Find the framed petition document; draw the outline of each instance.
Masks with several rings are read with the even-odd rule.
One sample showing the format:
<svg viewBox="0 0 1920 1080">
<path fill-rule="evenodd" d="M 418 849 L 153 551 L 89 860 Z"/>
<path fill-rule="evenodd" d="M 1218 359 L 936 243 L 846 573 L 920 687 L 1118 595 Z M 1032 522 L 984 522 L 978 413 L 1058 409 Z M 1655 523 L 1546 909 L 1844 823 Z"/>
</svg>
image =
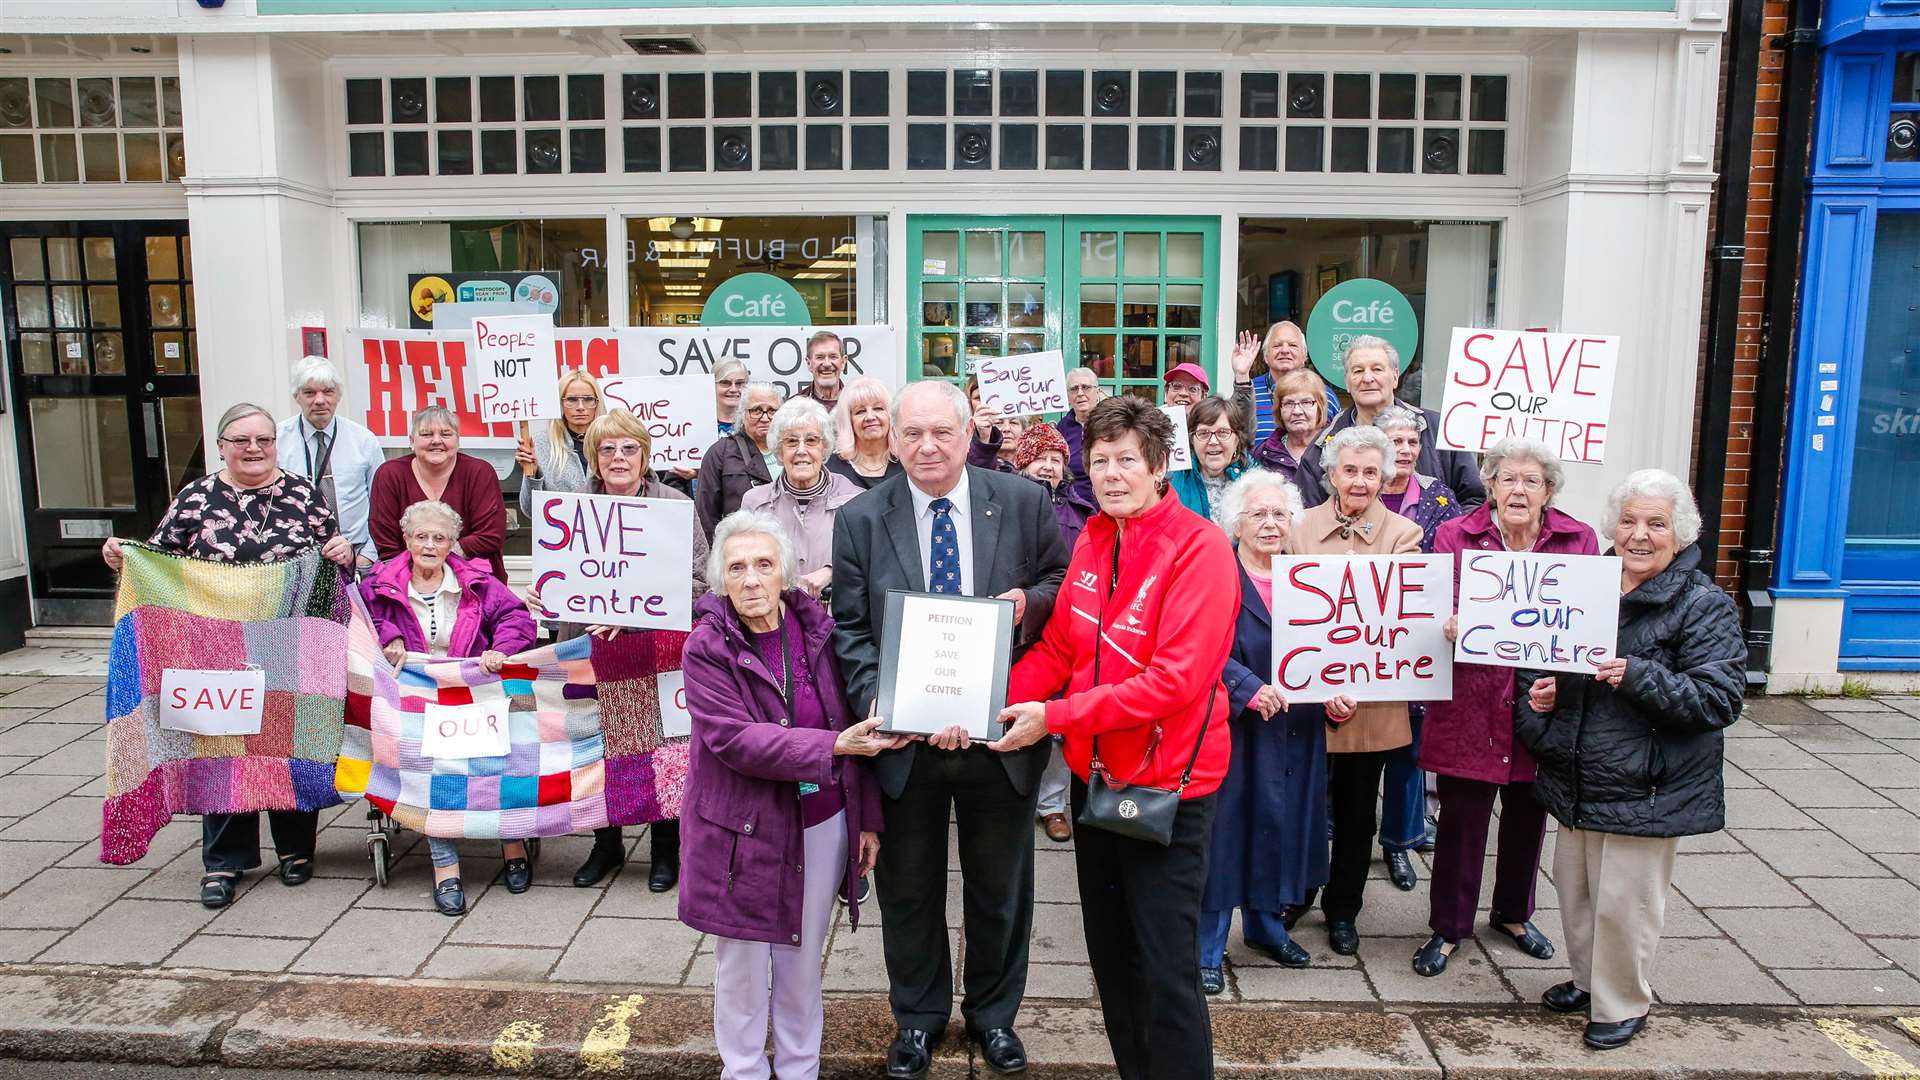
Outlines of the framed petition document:
<svg viewBox="0 0 1920 1080">
<path fill-rule="evenodd" d="M 999 736 L 996 720 L 1005 703 L 1013 638 L 1013 602 L 1006 600 L 894 590 L 888 590 L 876 705 L 884 721 L 881 731 L 902 734 L 933 734 L 955 725 L 965 728 L 973 739 L 990 740 Z"/>
</svg>

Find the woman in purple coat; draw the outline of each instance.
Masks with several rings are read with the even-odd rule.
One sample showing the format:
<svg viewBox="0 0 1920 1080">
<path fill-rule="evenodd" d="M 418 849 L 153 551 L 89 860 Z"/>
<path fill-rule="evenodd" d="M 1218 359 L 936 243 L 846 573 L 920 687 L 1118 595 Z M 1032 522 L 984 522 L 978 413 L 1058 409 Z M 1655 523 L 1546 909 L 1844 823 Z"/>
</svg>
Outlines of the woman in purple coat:
<svg viewBox="0 0 1920 1080">
<path fill-rule="evenodd" d="M 425 500 L 413 503 L 399 516 L 399 529 L 406 549 L 375 567 L 359 586 L 386 658 L 398 670 L 412 653 L 429 659 L 474 658 L 486 671 L 497 672 L 510 656 L 534 644 L 537 630 L 522 601 L 495 576 L 488 563 L 451 554 L 462 527 L 462 517 L 443 501 Z M 458 917 L 466 907 L 455 840 L 429 837 L 429 849 L 434 869 L 434 903 L 440 913 Z M 503 879 L 510 893 L 524 893 L 531 884 L 531 870 L 523 840 L 503 842 Z"/>
<path fill-rule="evenodd" d="M 831 645 L 833 623 L 820 603 L 788 585 L 796 576 L 792 545 L 772 515 L 741 510 L 718 522 L 706 574 L 714 593 L 696 603 L 696 623 L 682 654 L 693 733 L 682 814 L 683 862 L 678 918 L 691 928 L 715 935 L 714 1031 L 726 1078 L 768 1078 L 767 1031 L 773 1029 L 773 1071 L 784 1080 L 811 1080 L 818 1075 L 823 1009 L 821 993 L 822 957 L 837 892 L 848 896 L 852 926 L 859 926 L 858 879 L 872 869 L 879 849 L 880 792 L 861 766 L 842 757 L 871 756 L 907 741 L 876 732 L 881 717 L 852 723 Z"/>
<path fill-rule="evenodd" d="M 1502 805 L 1489 927 L 1511 940 L 1518 950 L 1539 960 L 1552 957 L 1554 946 L 1530 923 L 1547 814 L 1533 794 L 1535 763 L 1513 733 L 1516 669 L 1455 663 L 1453 698 L 1428 704 L 1419 756 L 1419 766 L 1436 774 L 1440 808 L 1431 886 L 1430 927 L 1434 935 L 1414 954 L 1413 967 L 1418 974 L 1431 977 L 1444 971 L 1457 942 L 1472 933 L 1478 907 L 1487 836 L 1496 794 Z M 1484 550 L 1586 555 L 1598 554 L 1597 538 L 1589 527 L 1548 505 L 1564 480 L 1561 462 L 1547 447 L 1531 440 L 1509 438 L 1485 453 L 1480 469 L 1489 499 L 1466 515 L 1439 526 L 1433 551 L 1455 555 L 1456 594 L 1465 552 Z M 1456 623 L 1449 619 L 1446 635 L 1454 637 Z"/>
</svg>

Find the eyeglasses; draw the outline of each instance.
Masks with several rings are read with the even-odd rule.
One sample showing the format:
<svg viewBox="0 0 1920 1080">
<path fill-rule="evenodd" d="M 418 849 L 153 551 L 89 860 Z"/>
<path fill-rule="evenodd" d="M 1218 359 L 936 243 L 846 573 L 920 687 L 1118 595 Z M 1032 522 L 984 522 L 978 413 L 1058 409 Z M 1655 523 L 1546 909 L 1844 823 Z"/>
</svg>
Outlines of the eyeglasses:
<svg viewBox="0 0 1920 1080">
<path fill-rule="evenodd" d="M 743 378 L 735 378 L 733 379 L 719 380 L 716 384 L 718 387 L 736 390 L 742 389 L 747 385 L 747 380 Z"/>
<path fill-rule="evenodd" d="M 1312 412 L 1320 402 L 1311 399 L 1294 400 L 1293 398 L 1281 401 L 1280 408 L 1282 412 Z"/>
<path fill-rule="evenodd" d="M 1234 441 L 1234 434 L 1231 429 L 1217 430 L 1200 429 L 1193 432 L 1193 439 L 1196 444 L 1228 443 Z"/>
<path fill-rule="evenodd" d="M 598 404 L 599 398 L 592 396 L 568 396 L 563 399 L 563 405 L 567 407 L 580 408 L 591 408 Z"/>
<path fill-rule="evenodd" d="M 597 456 L 603 458 L 618 456 L 624 458 L 632 458 L 641 456 L 645 449 L 637 442 L 628 441 L 620 443 L 603 443 L 599 445 L 596 451 Z"/>
<path fill-rule="evenodd" d="M 745 410 L 749 415 L 756 416 L 771 416 L 778 411 L 778 406 L 756 406 L 750 407 Z"/>
<path fill-rule="evenodd" d="M 787 435 L 780 441 L 783 448 L 817 448 L 824 445 L 824 440 L 819 434 L 806 434 L 804 435 Z"/>
<path fill-rule="evenodd" d="M 1505 473 L 1500 473 L 1494 477 L 1494 483 L 1499 486 L 1509 488 L 1517 487 L 1528 492 L 1540 492 L 1545 486 L 1545 481 L 1543 477 L 1534 474 L 1520 475 Z"/>
<path fill-rule="evenodd" d="M 1255 523 L 1290 523 L 1291 515 L 1287 510 L 1270 509 L 1268 510 L 1244 511 L 1241 516 L 1244 520 Z"/>
<path fill-rule="evenodd" d="M 221 436 L 218 441 L 225 443 L 237 449 L 247 449 L 254 448 L 267 449 L 275 446 L 277 435 L 266 435 L 251 437 L 231 437 Z"/>
<path fill-rule="evenodd" d="M 410 534 L 409 539 L 415 543 L 425 546 L 432 546 L 436 547 L 448 545 L 453 539 L 443 533 L 431 533 L 418 532 Z"/>
</svg>

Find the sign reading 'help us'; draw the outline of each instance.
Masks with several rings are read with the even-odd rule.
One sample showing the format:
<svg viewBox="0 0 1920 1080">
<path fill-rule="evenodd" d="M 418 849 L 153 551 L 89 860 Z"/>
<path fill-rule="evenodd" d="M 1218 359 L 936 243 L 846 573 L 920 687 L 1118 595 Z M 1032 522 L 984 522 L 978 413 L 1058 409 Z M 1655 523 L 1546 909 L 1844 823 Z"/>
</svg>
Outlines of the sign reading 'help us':
<svg viewBox="0 0 1920 1080">
<path fill-rule="evenodd" d="M 553 322 L 550 315 L 480 316 L 473 319 L 473 370 L 481 421 L 491 423 L 551 419 L 561 416 L 557 382 L 558 365 Z"/>
<path fill-rule="evenodd" d="M 205 735 L 253 735 L 260 733 L 263 715 L 265 673 L 261 670 L 218 671 L 163 668 L 159 724 L 162 729 Z"/>
</svg>

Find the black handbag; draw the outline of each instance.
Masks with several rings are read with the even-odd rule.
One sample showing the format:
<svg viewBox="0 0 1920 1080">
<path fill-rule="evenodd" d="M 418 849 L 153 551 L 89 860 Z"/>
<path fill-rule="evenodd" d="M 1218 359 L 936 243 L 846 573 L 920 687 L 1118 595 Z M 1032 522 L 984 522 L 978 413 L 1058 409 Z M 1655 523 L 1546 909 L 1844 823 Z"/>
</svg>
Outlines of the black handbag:
<svg viewBox="0 0 1920 1080">
<path fill-rule="evenodd" d="M 1176 788 L 1170 790 L 1113 781 L 1099 758 L 1097 735 L 1093 743 L 1086 800 L 1076 820 L 1080 824 L 1165 847 L 1170 845 L 1175 817 L 1201 748 L 1219 687 L 1217 682 L 1208 697 L 1207 709 L 1189 761 Z M 1142 757 L 1142 769 L 1159 747 L 1160 729 L 1156 726 L 1153 743 Z"/>
</svg>

